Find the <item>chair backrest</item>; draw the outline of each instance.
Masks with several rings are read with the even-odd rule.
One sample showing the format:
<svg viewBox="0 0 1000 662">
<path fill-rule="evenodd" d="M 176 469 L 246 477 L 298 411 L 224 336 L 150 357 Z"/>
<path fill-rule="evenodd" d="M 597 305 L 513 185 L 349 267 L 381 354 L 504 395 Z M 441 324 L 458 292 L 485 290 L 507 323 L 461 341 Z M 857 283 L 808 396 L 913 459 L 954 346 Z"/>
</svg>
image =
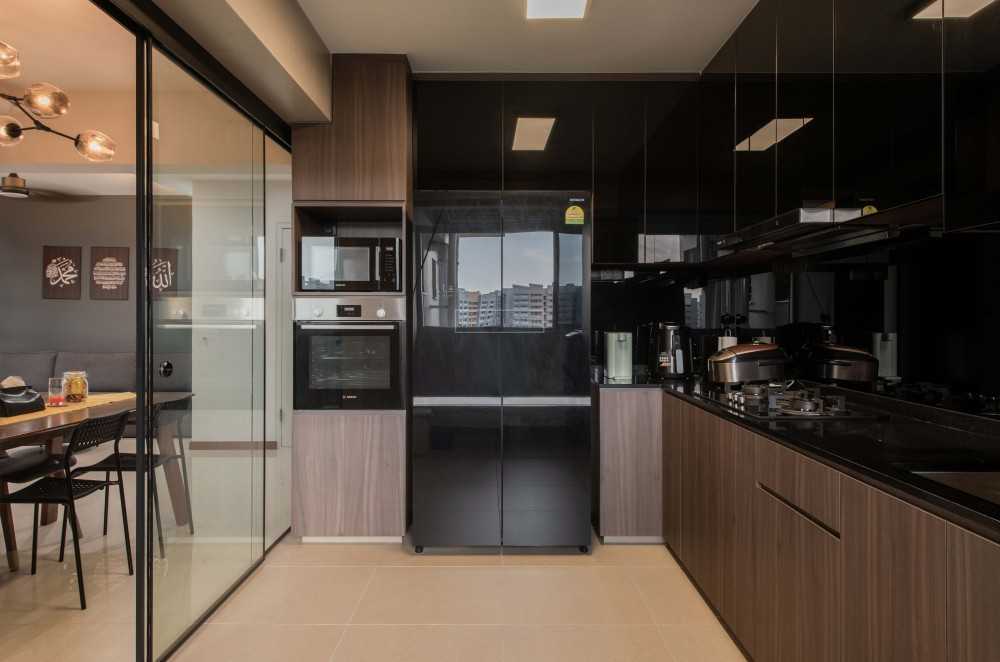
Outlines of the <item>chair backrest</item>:
<svg viewBox="0 0 1000 662">
<path fill-rule="evenodd" d="M 64 464 L 69 465 L 73 456 L 78 452 L 92 448 L 102 443 L 120 440 L 126 424 L 129 413 L 124 411 L 123 413 L 97 418 L 88 419 L 74 429 L 64 457 Z"/>
</svg>

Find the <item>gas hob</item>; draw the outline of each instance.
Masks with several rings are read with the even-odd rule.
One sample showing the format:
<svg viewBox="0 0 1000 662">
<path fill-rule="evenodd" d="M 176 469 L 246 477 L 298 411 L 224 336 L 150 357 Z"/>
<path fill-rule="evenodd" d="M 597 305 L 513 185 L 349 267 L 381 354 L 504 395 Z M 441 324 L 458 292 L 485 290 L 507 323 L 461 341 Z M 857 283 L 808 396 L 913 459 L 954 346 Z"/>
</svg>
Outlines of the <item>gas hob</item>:
<svg viewBox="0 0 1000 662">
<path fill-rule="evenodd" d="M 845 395 L 818 387 L 802 385 L 796 382 L 764 384 L 747 384 L 735 387 L 718 387 L 699 394 L 700 398 L 710 401 L 742 415 L 761 421 L 794 420 L 862 420 L 878 418 L 874 414 L 852 408 L 849 404 Z"/>
</svg>

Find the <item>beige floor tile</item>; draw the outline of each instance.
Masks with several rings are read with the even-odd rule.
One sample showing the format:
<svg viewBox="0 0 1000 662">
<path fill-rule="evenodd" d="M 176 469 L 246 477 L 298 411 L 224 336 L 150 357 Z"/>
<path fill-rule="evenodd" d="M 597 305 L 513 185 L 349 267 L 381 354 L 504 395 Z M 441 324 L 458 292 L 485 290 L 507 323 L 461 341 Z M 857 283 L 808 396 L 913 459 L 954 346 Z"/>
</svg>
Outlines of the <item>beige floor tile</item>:
<svg viewBox="0 0 1000 662">
<path fill-rule="evenodd" d="M 530 625 L 553 624 L 567 624 L 574 625 L 597 624 L 641 625 L 653 623 L 650 613 L 643 603 L 639 592 L 623 567 L 511 567 L 505 568 L 501 591 L 503 602 L 505 623 Z"/>
<path fill-rule="evenodd" d="M 655 626 L 526 626 L 506 628 L 504 636 L 504 662 L 672 662 Z"/>
<path fill-rule="evenodd" d="M 496 624 L 501 622 L 500 586 L 504 578 L 502 568 L 378 567 L 352 622 L 358 624 Z"/>
<path fill-rule="evenodd" d="M 660 625 L 698 625 L 719 623 L 713 613 L 680 568 L 675 566 L 629 566 L 625 570 L 638 588 L 656 623 Z"/>
<path fill-rule="evenodd" d="M 263 566 L 236 593 L 212 619 L 214 623 L 273 624 L 343 624 L 348 623 L 371 579 L 375 568 L 357 567 L 328 567 Z"/>
<path fill-rule="evenodd" d="M 266 560 L 269 565 L 345 565 L 398 566 L 496 566 L 501 564 L 501 554 L 494 552 L 452 554 L 427 552 L 423 554 L 416 554 L 408 545 L 390 544 L 347 544 L 301 543 L 293 539 L 282 542 L 273 549 Z"/>
<path fill-rule="evenodd" d="M 675 559 L 664 545 L 628 545 L 624 544 L 606 545 L 601 544 L 595 547 L 592 554 L 595 563 L 611 565 L 633 565 L 646 566 L 650 565 L 678 567 Z"/>
<path fill-rule="evenodd" d="M 724 630 L 720 624 L 710 625 L 679 626 L 675 625 L 660 626 L 660 633 L 666 647 L 676 662 L 742 662 L 746 659 Z"/>
<path fill-rule="evenodd" d="M 328 662 L 344 631 L 343 626 L 320 625 L 276 625 L 208 624 L 196 633 L 172 659 L 181 662 L 284 662 Z"/>
<path fill-rule="evenodd" d="M 418 626 L 396 625 L 353 625 L 348 627 L 331 661 L 334 662 L 502 662 L 503 628 L 496 626 L 468 626 L 436 625 Z"/>
<path fill-rule="evenodd" d="M 2 659 L 6 662 L 64 662 L 69 659 L 75 662 L 129 662 L 135 659 L 134 626 L 129 624 L 100 624 L 64 623 L 57 627 L 41 627 L 41 631 L 32 638 L 28 647 L 24 647 L 13 655 L 8 655 L 4 650 Z"/>
</svg>

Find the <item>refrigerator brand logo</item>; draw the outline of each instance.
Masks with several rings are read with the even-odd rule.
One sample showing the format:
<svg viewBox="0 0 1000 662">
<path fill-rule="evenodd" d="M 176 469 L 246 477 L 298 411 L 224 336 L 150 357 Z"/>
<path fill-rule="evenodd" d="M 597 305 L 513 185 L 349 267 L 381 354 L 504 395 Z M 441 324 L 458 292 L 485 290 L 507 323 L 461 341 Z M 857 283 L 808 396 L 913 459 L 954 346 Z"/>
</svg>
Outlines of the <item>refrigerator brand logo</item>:
<svg viewBox="0 0 1000 662">
<path fill-rule="evenodd" d="M 565 212 L 565 224 L 570 225 L 584 225 L 585 213 L 582 207 L 575 205 L 570 205 Z"/>
<path fill-rule="evenodd" d="M 355 400 L 359 397 L 356 395 L 346 394 L 342 397 L 347 400 Z"/>
</svg>

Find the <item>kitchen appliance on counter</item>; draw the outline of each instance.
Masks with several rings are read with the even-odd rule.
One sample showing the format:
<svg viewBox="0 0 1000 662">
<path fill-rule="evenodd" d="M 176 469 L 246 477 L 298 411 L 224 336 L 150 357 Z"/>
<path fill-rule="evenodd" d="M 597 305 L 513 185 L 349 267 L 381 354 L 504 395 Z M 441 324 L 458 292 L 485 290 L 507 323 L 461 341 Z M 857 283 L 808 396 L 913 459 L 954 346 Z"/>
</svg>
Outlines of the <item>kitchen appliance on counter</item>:
<svg viewBox="0 0 1000 662">
<path fill-rule="evenodd" d="M 803 385 L 795 381 L 760 384 L 744 384 L 738 387 L 716 386 L 696 395 L 696 397 L 716 403 L 732 411 L 759 421 L 792 420 L 865 420 L 876 419 L 876 415 L 851 407 L 843 393 L 820 387 Z"/>
<path fill-rule="evenodd" d="M 860 349 L 832 343 L 817 343 L 807 347 L 804 352 L 805 376 L 818 381 L 858 385 L 862 384 L 873 385 L 877 376 L 878 360 L 870 353 Z"/>
<path fill-rule="evenodd" d="M 717 384 L 739 384 L 780 381 L 784 379 L 788 360 L 787 355 L 776 344 L 750 343 L 748 344 L 738 344 L 719 351 L 708 358 L 708 376 L 710 381 Z"/>
<path fill-rule="evenodd" d="M 297 298 L 295 303 L 294 356 L 294 409 L 301 410 L 353 409 L 358 410 L 403 410 L 401 350 L 402 329 L 406 300 L 402 297 L 359 297 Z"/>
<path fill-rule="evenodd" d="M 633 379 L 633 334 L 629 332 L 605 332 L 605 359 L 606 379 L 608 383 L 631 383 Z"/>
<path fill-rule="evenodd" d="M 684 378 L 692 373 L 692 349 L 690 335 L 684 327 L 674 323 L 661 322 L 656 325 L 654 337 L 656 346 L 652 353 L 654 362 L 653 375 L 660 380 Z"/>
</svg>

